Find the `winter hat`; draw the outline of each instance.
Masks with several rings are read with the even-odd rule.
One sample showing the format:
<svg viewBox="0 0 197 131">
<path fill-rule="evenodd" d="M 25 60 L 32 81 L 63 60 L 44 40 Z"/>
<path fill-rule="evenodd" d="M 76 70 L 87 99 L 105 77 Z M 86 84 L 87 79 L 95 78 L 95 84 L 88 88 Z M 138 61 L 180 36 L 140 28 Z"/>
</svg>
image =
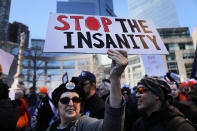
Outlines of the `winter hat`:
<svg viewBox="0 0 197 131">
<path fill-rule="evenodd" d="M 82 71 L 80 75 L 78 77 L 74 77 L 77 79 L 81 82 L 83 82 L 87 80 L 91 80 L 89 81 L 96 83 L 96 78 L 94 74 L 90 72 L 86 71 Z"/>
<path fill-rule="evenodd" d="M 56 108 L 58 106 L 58 102 L 62 94 L 66 92 L 76 92 L 82 99 L 83 101 L 84 95 L 82 87 L 81 89 L 78 83 L 78 81 L 74 81 L 74 83 L 71 78 L 71 82 L 65 83 L 63 83 L 52 92 L 52 100 Z"/>
<path fill-rule="evenodd" d="M 40 87 L 40 92 L 47 94 L 48 92 L 46 87 L 45 86 L 41 88 Z"/>
<path fill-rule="evenodd" d="M 180 85 L 181 88 L 188 87 L 188 83 L 186 82 L 182 82 Z"/>
<path fill-rule="evenodd" d="M 138 81 L 138 85 L 141 84 L 148 88 L 151 91 L 158 96 L 159 96 L 160 100 L 167 100 L 169 97 L 169 95 L 171 92 L 170 86 L 166 83 L 167 82 L 161 79 L 162 78 L 151 76 L 153 77 L 146 77 L 141 79 L 139 83 Z"/>
</svg>

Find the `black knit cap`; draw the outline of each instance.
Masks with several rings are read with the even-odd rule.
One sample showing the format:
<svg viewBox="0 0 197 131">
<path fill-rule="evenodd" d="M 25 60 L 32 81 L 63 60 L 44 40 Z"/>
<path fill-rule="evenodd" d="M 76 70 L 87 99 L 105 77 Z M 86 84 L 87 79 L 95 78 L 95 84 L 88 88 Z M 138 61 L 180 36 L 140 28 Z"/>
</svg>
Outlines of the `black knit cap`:
<svg viewBox="0 0 197 131">
<path fill-rule="evenodd" d="M 84 93 L 82 88 L 80 88 L 78 81 L 72 81 L 72 80 L 71 78 L 71 82 L 65 83 L 63 83 L 52 92 L 52 100 L 56 108 L 58 105 L 58 103 L 61 95 L 66 92 L 76 92 L 79 96 L 80 97 L 81 97 L 83 101 L 84 97 Z"/>
<path fill-rule="evenodd" d="M 138 81 L 138 85 L 141 84 L 148 88 L 151 91 L 156 95 L 159 96 L 160 100 L 166 100 L 170 98 L 169 94 L 171 93 L 171 90 L 169 85 L 163 80 L 162 80 L 158 77 L 144 77 L 146 78 L 142 78 L 140 81 L 139 83 Z"/>
</svg>

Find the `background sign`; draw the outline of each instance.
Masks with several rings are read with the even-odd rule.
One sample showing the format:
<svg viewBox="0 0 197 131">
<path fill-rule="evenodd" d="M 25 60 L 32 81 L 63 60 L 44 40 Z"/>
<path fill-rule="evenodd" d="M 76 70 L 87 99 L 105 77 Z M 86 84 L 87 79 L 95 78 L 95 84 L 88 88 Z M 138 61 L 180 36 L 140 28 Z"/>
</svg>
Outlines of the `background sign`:
<svg viewBox="0 0 197 131">
<path fill-rule="evenodd" d="M 128 54 L 167 54 L 168 52 L 165 47 L 155 27 L 151 21 L 145 20 L 141 20 L 121 18 L 115 17 L 95 16 L 83 15 L 71 14 L 67 14 L 51 13 L 49 19 L 44 49 L 44 52 L 69 52 L 92 53 L 102 53 L 106 54 L 108 49 L 123 49 L 128 51 Z"/>
<path fill-rule="evenodd" d="M 7 75 L 9 74 L 9 71 L 14 58 L 14 56 L 4 51 L 5 50 L 0 49 L 0 64 L 1 64 L 3 69 L 3 73 Z"/>
<path fill-rule="evenodd" d="M 166 69 L 164 63 L 162 59 L 162 56 L 160 55 L 142 55 L 142 59 L 144 64 L 146 74 L 149 76 L 162 76 L 166 75 Z"/>
</svg>

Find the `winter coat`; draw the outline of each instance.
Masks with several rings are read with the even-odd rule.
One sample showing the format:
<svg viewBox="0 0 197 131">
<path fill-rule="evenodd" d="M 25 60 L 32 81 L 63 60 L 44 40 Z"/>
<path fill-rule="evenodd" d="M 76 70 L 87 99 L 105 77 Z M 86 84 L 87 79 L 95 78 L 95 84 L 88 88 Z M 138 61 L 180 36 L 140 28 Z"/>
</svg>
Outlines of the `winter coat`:
<svg viewBox="0 0 197 131">
<path fill-rule="evenodd" d="M 195 129 L 194 129 L 186 118 L 184 118 L 184 115 L 178 111 L 179 110 L 174 107 L 166 104 L 164 104 L 159 111 L 155 112 L 154 112 L 148 117 L 145 113 L 134 123 L 132 131 L 195 131 Z"/>
<path fill-rule="evenodd" d="M 23 99 L 25 98 L 18 98 L 20 99 L 16 99 L 15 101 L 16 105 L 17 103 L 19 107 L 19 118 L 17 122 L 17 127 L 16 125 L 17 129 L 22 129 L 28 126 L 29 122 L 28 114 L 29 115 L 28 113 L 27 104 L 25 100 Z"/>
<path fill-rule="evenodd" d="M 84 115 L 79 117 L 76 121 L 72 122 L 67 125 L 67 128 L 60 130 L 61 129 L 57 129 L 57 127 L 60 123 L 60 121 L 58 120 L 53 123 L 48 129 L 47 131 L 122 131 L 123 129 L 124 115 L 124 105 L 121 106 L 121 108 L 114 108 L 110 107 L 108 103 L 106 101 L 106 107 L 104 120 L 102 119 L 99 120 L 99 119 L 89 117 Z"/>
<path fill-rule="evenodd" d="M 0 131 L 15 131 L 16 129 L 16 124 L 19 117 L 19 110 L 18 106 L 12 103 L 10 99 L 3 99 L 5 100 L 0 100 Z"/>
<path fill-rule="evenodd" d="M 94 95 L 87 100 L 85 101 L 84 106 L 84 114 L 91 117 L 101 119 L 105 118 L 104 117 L 105 107 L 105 103 L 102 98 L 98 97 L 98 95 L 96 94 Z"/>
<path fill-rule="evenodd" d="M 49 103 L 49 98 L 48 96 L 44 98 L 43 98 L 40 103 L 38 107 L 37 106 L 38 113 L 37 118 L 37 122 L 36 129 L 39 131 L 44 131 L 49 127 L 49 123 L 54 115 L 54 114 Z"/>
<path fill-rule="evenodd" d="M 126 100 L 125 116 L 124 129 L 124 131 L 130 131 L 130 128 L 131 130 L 133 124 L 139 117 L 139 112 L 137 108 L 137 105 L 134 99 L 130 97 L 128 100 Z"/>
</svg>

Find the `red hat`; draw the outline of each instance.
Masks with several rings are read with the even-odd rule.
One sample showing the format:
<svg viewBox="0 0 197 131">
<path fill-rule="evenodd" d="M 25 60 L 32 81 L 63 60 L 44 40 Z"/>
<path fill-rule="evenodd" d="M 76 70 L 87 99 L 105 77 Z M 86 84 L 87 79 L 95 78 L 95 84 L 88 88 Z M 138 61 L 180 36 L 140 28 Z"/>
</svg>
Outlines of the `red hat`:
<svg viewBox="0 0 197 131">
<path fill-rule="evenodd" d="M 194 84 L 195 84 L 197 83 L 193 80 L 190 80 L 188 83 L 189 88 L 190 87 Z"/>
<path fill-rule="evenodd" d="M 40 87 L 40 92 L 47 94 L 48 92 L 46 87 L 45 86 L 41 88 Z"/>
<path fill-rule="evenodd" d="M 180 85 L 181 88 L 185 87 L 183 86 L 188 86 L 188 83 L 186 82 L 182 82 Z"/>
</svg>

